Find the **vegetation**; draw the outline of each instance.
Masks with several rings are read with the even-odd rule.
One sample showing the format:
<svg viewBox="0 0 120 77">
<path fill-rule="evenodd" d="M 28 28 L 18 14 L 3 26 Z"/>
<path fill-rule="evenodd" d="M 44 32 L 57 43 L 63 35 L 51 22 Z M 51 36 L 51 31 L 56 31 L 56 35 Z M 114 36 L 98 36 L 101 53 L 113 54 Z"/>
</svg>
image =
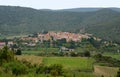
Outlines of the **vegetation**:
<svg viewBox="0 0 120 77">
<path fill-rule="evenodd" d="M 95 65 L 94 68 L 94 72 L 96 76 L 97 77 L 102 77 L 100 76 L 107 77 L 116 77 L 117 73 L 117 72 L 119 68 L 113 67 L 101 66 Z"/>
<path fill-rule="evenodd" d="M 46 32 L 51 30 L 62 31 L 78 32 L 85 29 L 86 30 L 82 33 L 86 32 L 91 33 L 95 35 L 103 38 L 103 39 L 112 41 L 120 43 L 119 35 L 120 27 L 119 28 L 120 21 L 119 23 L 120 18 L 120 14 L 118 10 L 111 8 L 113 9 L 100 9 L 96 10 L 85 9 L 83 10 L 87 10 L 84 12 L 79 12 L 63 10 L 61 11 L 50 11 L 38 10 L 30 8 L 15 7 L 9 6 L 0 6 L 0 17 L 1 15 L 0 21 L 1 19 L 0 28 L 0 36 L 9 35 L 24 34 L 28 34 L 42 32 Z M 86 11 L 88 10 L 88 12 Z"/>
<path fill-rule="evenodd" d="M 98 69 L 98 67 L 95 67 L 94 69 L 94 64 L 95 60 L 91 57 L 44 57 L 24 55 L 18 55 L 14 57 L 15 53 L 6 46 L 2 49 L 1 50 L 1 54 L 3 55 L 0 55 L 1 59 L 0 72 L 0 76 L 2 77 L 6 77 L 10 76 L 15 77 L 47 77 L 77 77 L 90 77 L 99 76 L 97 75 L 96 74 L 98 73 L 96 69 Z M 109 57 L 101 56 L 103 55 L 98 55 L 94 58 L 96 59 L 97 63 L 101 62 L 106 64 L 107 63 L 111 64 L 110 63 L 110 62 L 115 63 L 117 64 L 112 64 L 115 66 L 120 65 L 118 60 Z M 110 68 L 114 70 L 112 71 L 115 72 L 117 73 L 112 74 L 110 74 L 111 76 L 115 75 L 119 77 L 119 70 L 118 73 L 116 71 L 118 69 Z M 100 73 L 101 76 L 105 76 L 108 77 L 108 75 L 106 74 Z M 108 69 L 110 67 L 104 67 L 104 70 Z M 96 73 L 95 75 L 94 76 L 93 72 Z M 107 72 L 110 73 L 111 71 Z M 104 61 L 105 59 L 106 61 L 106 62 Z M 99 58 L 99 61 L 97 61 L 98 60 Z M 104 75 L 101 75 L 102 74 Z"/>
<path fill-rule="evenodd" d="M 82 57 L 84 58 L 78 57 L 44 57 L 43 59 L 43 63 L 47 65 L 56 64 L 62 64 L 63 66 L 64 67 L 70 70 L 70 69 L 73 70 L 87 71 L 92 71 L 93 68 L 92 67 L 93 65 L 91 64 L 95 61 L 93 59 L 89 58 Z"/>
<path fill-rule="evenodd" d="M 117 77 L 120 77 L 120 68 L 119 71 L 117 73 Z"/>
<path fill-rule="evenodd" d="M 13 60 L 14 60 L 14 52 L 9 50 L 10 49 L 6 46 L 1 50 L 0 51 L 0 65 L 3 65 L 3 63 L 7 63 Z"/>
<path fill-rule="evenodd" d="M 114 58 L 107 56 L 103 56 L 100 54 L 95 55 L 94 57 L 96 61 L 96 63 L 99 63 L 100 65 L 114 67 L 120 67 L 120 60 L 118 60 Z"/>
<path fill-rule="evenodd" d="M 106 77 L 115 76 L 119 77 L 120 75 L 120 70 L 117 69 L 120 67 L 120 39 L 119 32 L 120 26 L 119 28 L 120 21 L 119 23 L 120 17 L 120 12 L 116 10 L 112 9 L 95 9 L 91 11 L 90 10 L 83 12 L 72 10 L 50 11 L 38 10 L 30 8 L 15 7 L 7 6 L 0 6 L 0 39 L 1 42 L 5 42 L 7 46 L 8 41 L 11 41 L 17 43 L 12 45 L 8 47 L 6 46 L 1 49 L 0 50 L 0 77 L 90 77 L 99 76 L 95 74 L 98 74 L 102 77 Z M 29 41 L 25 41 L 18 38 L 20 36 L 16 36 L 16 38 L 11 37 L 5 38 L 5 34 L 6 36 L 22 34 L 32 34 L 34 35 L 29 35 L 29 37 L 36 37 L 38 32 L 46 33 L 51 30 L 58 31 L 66 31 L 79 33 L 91 33 L 98 37 L 102 37 L 102 40 L 99 39 L 95 37 L 91 37 L 87 39 L 83 39 L 79 42 L 69 41 L 68 43 L 65 39 L 53 40 L 53 37 L 51 37 L 51 40 L 41 42 L 37 42 L 35 46 L 30 46 L 23 43 L 25 43 L 29 44 L 33 42 Z M 62 47 L 65 49 L 67 50 L 63 50 Z M 28 54 L 30 55 L 25 55 Z"/>
</svg>

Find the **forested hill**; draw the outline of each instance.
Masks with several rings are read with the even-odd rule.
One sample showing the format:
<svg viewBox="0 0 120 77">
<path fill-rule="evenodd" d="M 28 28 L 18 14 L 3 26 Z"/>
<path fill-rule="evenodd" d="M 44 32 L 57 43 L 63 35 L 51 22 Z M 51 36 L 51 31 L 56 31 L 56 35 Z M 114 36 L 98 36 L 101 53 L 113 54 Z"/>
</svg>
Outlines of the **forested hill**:
<svg viewBox="0 0 120 77">
<path fill-rule="evenodd" d="M 52 31 L 50 30 L 59 31 L 67 31 L 78 32 L 82 29 L 85 29 L 85 31 L 96 35 L 97 36 L 101 37 L 108 40 L 112 40 L 115 41 L 120 42 L 120 9 L 118 8 L 85 8 L 69 9 L 69 12 L 68 9 L 62 10 L 50 10 L 48 9 L 38 10 L 30 8 L 21 7 L 9 6 L 0 6 L 0 34 L 4 35 L 15 34 L 26 34 L 40 32 L 44 30 Z"/>
</svg>

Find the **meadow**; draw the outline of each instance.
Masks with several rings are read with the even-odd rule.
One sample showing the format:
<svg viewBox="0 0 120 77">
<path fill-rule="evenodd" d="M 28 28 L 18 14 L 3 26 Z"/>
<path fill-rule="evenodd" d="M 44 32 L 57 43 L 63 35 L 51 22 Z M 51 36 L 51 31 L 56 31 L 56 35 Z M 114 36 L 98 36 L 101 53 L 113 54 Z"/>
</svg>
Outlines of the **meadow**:
<svg viewBox="0 0 120 77">
<path fill-rule="evenodd" d="M 58 52 L 60 50 L 57 48 L 36 48 L 36 50 L 26 50 L 22 51 L 22 54 L 33 55 L 48 54 L 55 52 Z"/>
<path fill-rule="evenodd" d="M 120 53 L 104 53 L 103 55 L 107 56 L 111 56 L 112 57 L 120 60 Z"/>
<path fill-rule="evenodd" d="M 100 76 L 104 75 L 104 77 L 115 77 L 116 74 L 118 70 L 118 68 L 112 67 L 103 66 L 93 65 L 94 61 L 94 59 L 93 58 L 79 57 L 44 57 L 29 55 L 20 55 L 22 56 L 16 56 L 16 57 L 18 60 L 22 60 L 26 59 L 27 61 L 32 63 L 33 64 L 41 64 L 41 63 L 45 65 L 49 66 L 53 64 L 60 64 L 62 65 L 64 70 L 65 70 L 67 76 L 70 77 L 102 77 Z M 46 77 L 46 75 L 44 74 L 35 75 L 33 74 L 30 74 L 22 76 L 25 77 L 29 77 L 27 76 L 32 77 L 40 77 L 38 76 L 42 77 Z"/>
<path fill-rule="evenodd" d="M 95 61 L 91 58 L 81 57 L 43 57 L 43 64 L 47 65 L 56 64 L 62 64 L 64 68 L 65 67 L 67 69 L 71 69 L 74 70 L 72 69 L 85 70 L 92 70 L 93 65 L 91 64 Z"/>
<path fill-rule="evenodd" d="M 82 57 L 44 57 L 29 55 L 20 55 L 22 56 L 17 56 L 15 57 L 19 60 L 25 60 L 33 64 L 39 64 L 41 63 L 45 65 L 49 66 L 53 64 L 60 64 L 62 65 L 64 70 L 65 70 L 66 73 L 65 74 L 69 77 L 74 77 L 72 76 L 79 77 L 94 77 L 94 74 L 92 73 L 93 71 L 93 65 L 94 59 L 90 58 Z M 38 75 L 42 77 L 46 76 L 44 74 L 42 74 L 44 75 Z M 29 74 L 30 76 L 33 74 Z M 24 76 L 27 77 L 27 76 L 28 75 Z"/>
</svg>

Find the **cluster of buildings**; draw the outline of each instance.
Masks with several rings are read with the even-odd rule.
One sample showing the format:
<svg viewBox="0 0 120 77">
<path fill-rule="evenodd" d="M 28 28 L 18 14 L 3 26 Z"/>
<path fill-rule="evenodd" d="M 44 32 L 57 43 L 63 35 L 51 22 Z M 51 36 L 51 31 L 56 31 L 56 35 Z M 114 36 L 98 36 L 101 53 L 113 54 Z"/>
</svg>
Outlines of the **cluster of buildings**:
<svg viewBox="0 0 120 77">
<path fill-rule="evenodd" d="M 24 45 L 30 46 L 34 46 L 37 44 L 35 43 L 42 42 L 45 40 L 47 41 L 50 40 L 55 40 L 53 41 L 59 40 L 64 38 L 64 40 L 65 38 L 67 42 L 71 41 L 71 40 L 76 42 L 79 41 L 80 41 L 84 38 L 89 38 L 89 35 L 87 34 L 77 34 L 69 32 L 57 32 L 51 31 L 45 34 L 41 33 L 38 33 L 36 37 L 31 37 L 33 36 L 29 37 L 25 37 L 19 38 L 24 41 L 20 42 Z M 0 48 L 2 48 L 7 44 L 5 42 L 0 42 Z M 15 43 L 11 41 L 7 43 L 8 46 L 12 45 Z M 27 42 L 28 41 L 30 42 Z"/>
<path fill-rule="evenodd" d="M 8 41 L 10 42 L 5 43 L 7 42 L 0 42 L 0 49 L 2 49 L 5 45 L 10 46 L 14 44 L 12 41 Z"/>
<path fill-rule="evenodd" d="M 90 37 L 86 34 L 78 34 L 67 32 L 57 32 L 51 31 L 45 34 L 41 33 L 39 33 L 37 35 L 37 37 L 25 37 L 21 39 L 24 40 L 30 40 L 36 42 L 41 41 L 41 42 L 45 40 L 52 40 L 57 41 L 55 40 L 64 39 L 62 38 L 66 39 L 67 42 L 71 41 L 71 40 L 76 42 L 79 41 L 80 41 L 84 38 L 88 38 Z"/>
<path fill-rule="evenodd" d="M 67 42 L 72 41 L 70 40 L 77 42 L 77 41 L 81 41 L 82 38 L 89 38 L 88 35 L 78 34 L 67 32 L 56 32 L 51 31 L 51 32 L 46 33 L 48 34 L 40 34 L 42 33 L 38 34 L 39 41 L 40 40 L 51 40 L 49 39 L 57 40 L 65 38 Z"/>
</svg>

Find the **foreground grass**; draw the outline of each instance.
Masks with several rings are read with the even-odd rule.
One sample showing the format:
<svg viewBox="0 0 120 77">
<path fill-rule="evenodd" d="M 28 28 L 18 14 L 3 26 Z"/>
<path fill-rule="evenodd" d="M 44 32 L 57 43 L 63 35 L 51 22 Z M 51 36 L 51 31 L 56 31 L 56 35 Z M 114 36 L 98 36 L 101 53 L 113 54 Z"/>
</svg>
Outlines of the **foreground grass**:
<svg viewBox="0 0 120 77">
<path fill-rule="evenodd" d="M 43 60 L 43 64 L 48 65 L 48 66 L 52 64 L 59 64 L 63 65 L 64 69 L 68 69 L 65 71 L 69 72 L 65 74 L 67 74 L 67 77 L 94 77 L 93 72 L 92 74 L 93 70 L 92 72 L 93 68 L 93 65 L 92 65 L 94 61 L 95 60 L 91 58 L 81 57 L 44 57 Z"/>
<path fill-rule="evenodd" d="M 29 55 L 20 55 L 22 56 L 17 56 L 18 59 L 21 60 L 25 59 L 30 62 L 33 63 L 41 64 L 41 63 L 50 66 L 48 65 L 55 64 L 59 64 L 63 65 L 63 68 L 65 69 L 65 73 L 67 76 L 65 77 L 102 77 L 100 76 L 104 75 L 104 77 L 115 77 L 118 70 L 118 68 L 111 67 L 101 66 L 95 66 L 93 65 L 94 59 L 90 58 L 82 57 L 44 57 Z M 23 75 L 19 77 L 46 77 L 46 75 L 44 74 L 37 74 L 37 75 L 33 73 L 31 73 L 27 75 Z M 94 67 L 94 72 L 93 70 Z M 49 77 L 51 77 L 50 75 Z"/>
</svg>

